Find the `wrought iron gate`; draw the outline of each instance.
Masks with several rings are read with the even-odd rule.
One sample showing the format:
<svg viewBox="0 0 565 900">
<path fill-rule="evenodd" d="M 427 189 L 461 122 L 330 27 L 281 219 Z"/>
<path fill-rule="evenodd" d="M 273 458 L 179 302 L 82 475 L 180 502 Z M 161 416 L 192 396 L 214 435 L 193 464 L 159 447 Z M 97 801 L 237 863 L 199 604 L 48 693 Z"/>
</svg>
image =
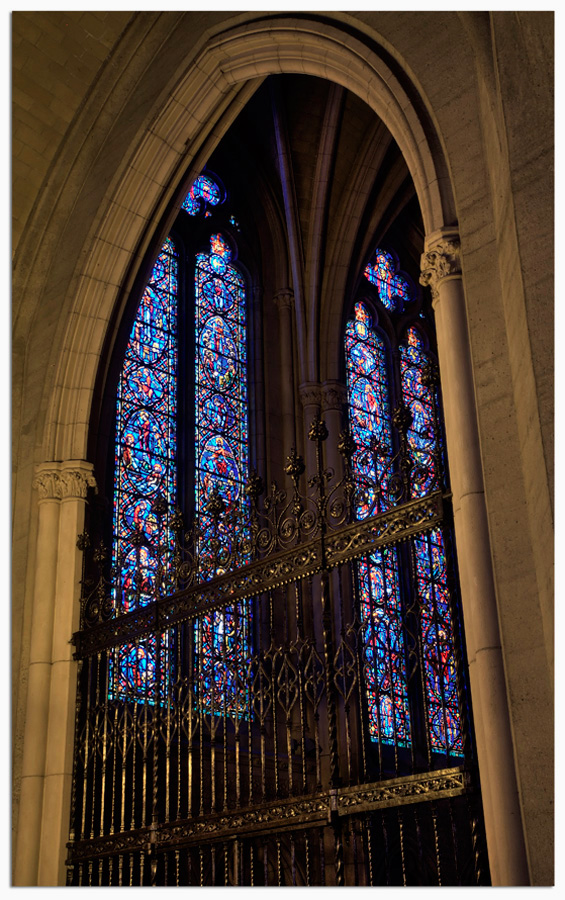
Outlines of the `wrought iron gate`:
<svg viewBox="0 0 565 900">
<path fill-rule="evenodd" d="M 344 475 L 339 482 L 323 465 L 324 423 L 317 419 L 309 433 L 316 446 L 317 468 L 305 487 L 303 461 L 293 452 L 284 471 L 294 487 L 287 493 L 274 484 L 260 506 L 262 486 L 256 474 L 248 480 L 245 522 L 215 497 L 207 510 L 218 538 L 204 561 L 198 553 L 198 522 L 186 533 L 178 513 L 171 520 L 175 535 L 174 558 L 158 569 L 151 600 L 125 616 L 113 615 L 117 574 L 105 578 L 105 552 L 99 547 L 93 557 L 101 573 L 95 585 L 85 578 L 81 631 L 73 637 L 79 666 L 68 885 L 473 885 L 489 883 L 453 557 L 450 547 L 449 495 L 437 489 L 423 498 L 409 499 L 410 470 L 402 447 L 390 465 L 396 471 L 395 505 L 368 519 L 356 520 L 360 492 L 369 488 L 350 475 L 351 441 L 340 436 Z M 414 546 L 419 537 L 442 533 L 447 554 L 460 747 L 435 748 L 425 714 L 425 670 L 415 578 Z M 404 653 L 411 718 L 409 739 L 385 735 L 380 723 L 371 728 L 367 683 L 371 664 L 371 601 L 362 578 L 383 548 L 394 548 L 402 562 Z M 153 671 L 138 687 L 119 682 L 119 668 L 128 657 L 141 660 L 151 641 Z M 143 534 L 138 534 L 139 575 L 131 589 L 143 593 Z M 205 623 L 213 622 L 214 648 L 206 650 L 202 637 Z"/>
</svg>

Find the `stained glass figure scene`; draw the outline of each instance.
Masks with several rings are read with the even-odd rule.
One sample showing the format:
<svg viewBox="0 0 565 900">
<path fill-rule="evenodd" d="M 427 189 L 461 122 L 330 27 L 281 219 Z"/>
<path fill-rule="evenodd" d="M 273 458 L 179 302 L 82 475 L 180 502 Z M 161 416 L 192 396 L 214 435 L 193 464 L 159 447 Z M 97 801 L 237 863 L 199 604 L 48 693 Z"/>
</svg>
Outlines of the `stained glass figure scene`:
<svg viewBox="0 0 565 900">
<path fill-rule="evenodd" d="M 440 437 L 435 419 L 434 386 L 427 384 L 425 378 L 427 359 L 424 349 L 424 342 L 418 330 L 414 326 L 407 329 L 405 341 L 400 345 L 400 366 L 403 404 L 411 411 L 411 423 L 407 433 L 407 438 L 411 464 L 411 497 L 423 496 L 441 487 L 439 462 L 440 444 Z"/>
<path fill-rule="evenodd" d="M 157 567 L 161 565 L 165 571 L 173 548 L 173 537 L 169 522 L 169 512 L 173 509 L 176 496 L 177 314 L 178 266 L 177 252 L 171 240 L 167 238 L 158 257 L 139 305 L 127 347 L 118 386 L 114 475 L 114 497 L 112 565 L 116 576 L 113 598 L 115 615 L 131 613 L 155 599 Z M 125 646 L 117 649 L 110 661 L 109 697 L 145 701 L 154 690 L 155 672 L 155 646 L 148 641 L 134 650 Z"/>
<path fill-rule="evenodd" d="M 458 703 L 453 626 L 450 603 L 444 540 L 441 530 L 436 529 L 428 535 L 414 540 L 424 663 L 425 697 L 431 751 L 454 755 L 463 755 L 462 730 Z"/>
<path fill-rule="evenodd" d="M 372 740 L 401 747 L 411 746 L 410 715 L 408 698 L 402 611 L 398 578 L 398 561 L 396 548 L 386 548 L 371 555 L 370 560 L 362 560 L 358 565 L 360 588 L 362 628 L 364 651 L 364 672 L 368 704 L 369 731 Z"/>
<path fill-rule="evenodd" d="M 400 746 L 410 746 L 410 725 L 405 664 L 404 637 L 398 579 L 397 552 L 395 548 L 373 554 L 369 559 L 358 564 L 361 613 L 364 639 L 364 659 L 370 734 L 373 741 Z M 360 519 L 382 512 L 390 505 L 387 488 L 392 454 L 392 444 L 386 350 L 383 338 L 372 328 L 372 322 L 366 306 L 360 302 L 354 307 L 354 319 L 347 322 L 345 338 L 346 367 L 350 428 L 357 447 L 352 459 L 352 468 L 359 492 L 356 515 Z"/>
<path fill-rule="evenodd" d="M 365 305 L 360 302 L 355 305 L 354 312 L 355 317 L 347 323 L 345 339 L 346 366 L 350 427 L 357 448 L 353 458 L 353 467 L 356 477 L 358 492 L 357 518 L 362 519 L 383 511 L 390 505 L 387 488 L 392 454 L 392 445 L 386 351 L 383 339 L 372 327 L 371 318 Z"/>
<path fill-rule="evenodd" d="M 356 513 L 360 520 L 388 509 L 393 503 L 390 485 L 393 452 L 389 376 L 399 382 L 401 403 L 410 411 L 410 424 L 406 434 L 410 476 L 410 498 L 419 498 L 441 488 L 442 440 L 436 416 L 438 400 L 433 379 L 429 379 L 429 360 L 422 335 L 415 326 L 408 327 L 399 346 L 398 371 L 392 369 L 392 356 L 388 353 L 383 339 L 374 328 L 366 304 L 359 301 L 354 308 L 354 318 L 347 323 L 345 337 L 346 366 L 350 427 L 357 448 L 353 458 L 353 469 L 360 492 Z M 369 726 L 371 739 L 401 747 L 410 745 L 410 717 L 405 664 L 404 615 L 399 581 L 401 549 L 392 549 L 373 554 L 358 566 Z M 418 598 L 420 640 L 428 737 L 431 752 L 462 755 L 462 736 L 455 675 L 454 638 L 443 534 L 438 530 L 413 542 L 415 563 L 414 588 Z M 382 304 L 392 313 L 400 313 L 411 298 L 409 283 L 397 273 L 398 265 L 393 255 L 378 248 L 364 273 L 376 287 Z"/>
<path fill-rule="evenodd" d="M 190 215 L 197 215 L 202 212 L 209 213 L 209 207 L 213 207 L 219 205 L 223 202 L 222 197 L 222 193 L 218 184 L 209 175 L 200 175 L 194 182 L 181 207 Z"/>
<path fill-rule="evenodd" d="M 408 281 L 397 273 L 398 266 L 392 254 L 382 249 L 377 249 L 364 271 L 365 277 L 376 286 L 379 297 L 385 308 L 391 311 L 400 309 L 402 304 L 412 299 L 412 292 Z"/>
<path fill-rule="evenodd" d="M 199 549 L 201 579 L 208 580 L 245 562 L 245 534 L 242 528 L 229 528 L 230 515 L 242 511 L 245 503 L 244 486 L 248 473 L 247 350 L 246 327 L 246 297 L 244 280 L 231 261 L 232 253 L 227 240 L 220 234 L 212 234 L 210 241 L 210 252 L 197 254 L 195 280 L 196 311 L 195 316 L 195 393 L 196 505 L 201 525 Z M 195 628 L 202 694 L 201 703 L 211 712 L 240 716 L 245 704 L 243 688 L 249 637 L 248 606 L 244 603 L 228 610 L 203 616 Z M 219 524 L 212 507 L 220 503 L 223 519 L 228 525 Z"/>
</svg>

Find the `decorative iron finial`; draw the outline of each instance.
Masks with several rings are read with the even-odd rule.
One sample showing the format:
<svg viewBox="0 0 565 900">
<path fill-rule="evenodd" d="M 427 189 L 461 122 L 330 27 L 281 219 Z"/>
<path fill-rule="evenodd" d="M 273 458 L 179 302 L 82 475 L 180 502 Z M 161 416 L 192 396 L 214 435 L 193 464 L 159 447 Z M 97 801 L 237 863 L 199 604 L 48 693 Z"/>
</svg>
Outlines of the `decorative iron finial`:
<svg viewBox="0 0 565 900">
<path fill-rule="evenodd" d="M 304 460 L 301 456 L 297 454 L 296 449 L 292 447 L 290 454 L 287 458 L 288 462 L 284 469 L 285 474 L 294 479 L 299 478 L 305 470 Z"/>
<path fill-rule="evenodd" d="M 167 502 L 165 498 L 162 494 L 158 494 L 151 506 L 151 510 L 155 515 L 162 516 L 166 514 L 168 510 L 168 506 Z"/>
<path fill-rule="evenodd" d="M 422 369 L 421 382 L 423 386 L 433 388 L 439 384 L 439 370 L 437 364 L 432 360 L 428 359 Z"/>
<path fill-rule="evenodd" d="M 91 544 L 89 535 L 86 531 L 78 535 L 76 544 L 77 548 L 81 551 L 87 550 Z"/>
<path fill-rule="evenodd" d="M 329 435 L 324 421 L 317 415 L 312 422 L 308 436 L 311 441 L 325 441 Z"/>
<path fill-rule="evenodd" d="M 99 544 L 97 549 L 94 553 L 93 558 L 95 562 L 100 566 L 104 563 L 107 558 L 107 553 L 106 548 L 102 540 Z"/>
<path fill-rule="evenodd" d="M 413 417 L 409 408 L 403 404 L 399 404 L 393 411 L 392 420 L 394 427 L 401 432 L 405 434 L 411 426 Z"/>
<path fill-rule="evenodd" d="M 263 481 L 256 471 L 255 469 L 251 469 L 249 475 L 244 491 L 247 496 L 251 499 L 253 503 L 256 503 L 259 496 L 263 493 L 264 489 Z"/>
<path fill-rule="evenodd" d="M 217 485 L 214 485 L 210 493 L 208 502 L 205 508 L 206 512 L 211 515 L 213 519 L 218 520 L 219 518 L 225 510 L 226 506 L 224 501 L 221 496 Z"/>
<path fill-rule="evenodd" d="M 184 525 L 182 513 L 178 507 L 175 507 L 174 512 L 170 520 L 170 525 L 174 533 L 179 533 L 183 531 Z"/>
<path fill-rule="evenodd" d="M 357 448 L 356 443 L 349 429 L 343 429 L 340 433 L 337 447 L 340 454 L 349 460 L 352 456 Z"/>
</svg>

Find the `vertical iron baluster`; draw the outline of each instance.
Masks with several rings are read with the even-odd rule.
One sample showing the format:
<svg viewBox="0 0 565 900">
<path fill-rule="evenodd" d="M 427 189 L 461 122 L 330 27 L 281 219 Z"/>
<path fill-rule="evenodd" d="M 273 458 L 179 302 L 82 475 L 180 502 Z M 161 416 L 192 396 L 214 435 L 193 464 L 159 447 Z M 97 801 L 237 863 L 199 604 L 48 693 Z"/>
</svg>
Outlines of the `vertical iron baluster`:
<svg viewBox="0 0 565 900">
<path fill-rule="evenodd" d="M 148 747 L 149 735 L 148 737 L 149 723 L 148 694 L 149 688 L 149 678 L 146 676 L 144 690 L 144 702 L 142 711 L 143 717 L 143 751 L 142 774 L 142 786 L 141 819 L 140 824 L 143 828 L 147 823 L 147 807 Z M 155 690 L 157 690 L 157 684 L 155 684 Z"/>
<path fill-rule="evenodd" d="M 126 776 L 127 756 L 128 734 L 128 718 L 127 695 L 126 690 L 126 697 L 122 706 L 121 714 L 122 716 L 122 750 L 121 773 L 121 798 L 120 821 L 120 830 L 122 833 L 125 829 L 126 788 Z M 132 767 L 132 784 L 135 780 L 135 771 Z M 116 733 L 116 744 L 118 742 Z"/>
<path fill-rule="evenodd" d="M 254 758 L 253 745 L 253 734 L 255 729 L 253 728 L 254 682 L 253 674 L 254 668 L 253 661 L 260 661 L 258 654 L 254 654 L 253 659 L 248 660 L 247 671 L 247 713 L 248 721 L 247 736 L 248 778 L 248 802 L 250 806 L 253 802 L 254 798 L 253 779 L 253 762 Z M 258 609 L 260 604 L 260 598 L 257 598 L 256 604 Z"/>
<path fill-rule="evenodd" d="M 280 837 L 277 833 L 276 839 L 277 857 L 277 882 L 278 886 L 282 886 L 282 871 L 281 848 L 281 844 Z"/>
<path fill-rule="evenodd" d="M 438 882 L 437 880 L 438 886 L 442 886 L 442 880 L 441 853 L 437 821 L 437 811 L 435 802 L 431 801 L 431 810 L 434 839 L 434 843 L 436 855 L 436 859 Z"/>
<path fill-rule="evenodd" d="M 274 603 L 273 592 L 269 588 L 269 620 L 271 659 L 271 698 L 273 742 L 274 782 L 274 794 L 276 798 L 280 795 L 279 776 L 278 741 L 277 705 L 275 667 L 276 659 L 276 651 L 274 625 Z"/>
<path fill-rule="evenodd" d="M 185 628 L 185 634 L 190 634 L 192 638 L 187 641 L 188 645 L 188 679 L 178 679 L 177 702 L 177 742 L 179 809 L 179 818 L 182 814 L 181 772 L 184 773 L 184 766 L 181 770 L 182 747 L 183 691 L 186 685 L 187 747 L 186 800 L 186 816 L 191 817 L 194 813 L 194 734 L 195 730 L 193 720 L 196 716 L 195 701 L 196 694 L 194 681 L 195 667 L 194 640 L 194 622 L 190 619 Z M 179 627 L 177 643 L 177 672 L 181 673 L 181 632 Z"/>
<path fill-rule="evenodd" d="M 348 665 L 346 661 L 346 647 L 348 646 L 343 597 L 342 570 L 341 564 L 337 570 L 337 583 L 339 610 L 340 628 L 340 638 L 341 654 L 343 662 L 343 709 L 345 729 L 346 760 L 347 782 L 350 786 L 353 782 L 352 761 L 352 747 L 350 713 L 350 691 L 348 687 Z"/>
<path fill-rule="evenodd" d="M 321 885 L 325 886 L 326 882 L 325 873 L 325 861 L 324 838 L 324 829 L 322 826 L 319 830 L 319 836 L 320 858 L 321 881 Z"/>
<path fill-rule="evenodd" d="M 402 809 L 397 809 L 397 817 L 399 828 L 399 839 L 401 859 L 403 886 L 407 885 L 406 863 L 405 858 L 404 835 L 404 822 Z"/>
<path fill-rule="evenodd" d="M 99 651 L 96 656 L 95 679 L 94 718 L 94 727 L 95 733 L 93 745 L 92 760 L 92 795 L 90 834 L 91 840 L 95 835 L 95 823 L 96 801 L 98 795 L 97 772 L 99 729 L 100 703 L 100 681 L 101 659 L 101 652 Z"/>
<path fill-rule="evenodd" d="M 223 662 L 225 677 L 222 708 L 223 724 L 223 810 L 227 812 L 228 804 L 228 729 L 227 725 L 228 721 L 228 705 L 230 666 L 228 664 L 227 642 L 226 629 L 226 620 L 228 616 L 228 610 L 224 610 L 222 614 L 224 623 L 223 634 Z M 232 674 L 237 684 L 237 662 L 236 660 L 235 670 Z M 235 607 L 233 613 L 235 620 L 236 616 Z"/>
<path fill-rule="evenodd" d="M 295 848 L 295 844 L 292 832 L 290 836 L 291 850 L 291 880 L 292 886 L 296 886 L 296 865 Z"/>
<path fill-rule="evenodd" d="M 197 690 L 200 742 L 199 740 L 200 758 L 199 772 L 200 804 L 200 815 L 204 816 L 204 718 L 203 695 L 203 671 L 202 673 L 203 662 L 202 620 L 198 618 L 196 632 L 198 644 L 197 664 L 198 668 L 197 675 Z"/>
<path fill-rule="evenodd" d="M 309 845 L 309 836 L 307 830 L 304 834 L 305 838 L 305 858 L 306 880 L 306 886 L 311 886 L 310 860 Z"/>
<path fill-rule="evenodd" d="M 132 757 L 132 797 L 130 815 L 130 829 L 136 828 L 135 814 L 135 810 L 137 799 L 137 767 L 136 763 L 137 755 L 137 738 L 138 716 L 138 703 L 135 697 L 131 700 L 133 709 L 132 712 L 131 735 Z M 132 861 L 130 858 L 130 878 L 132 869 Z M 126 688 L 126 705 L 127 703 L 127 686 Z"/>
<path fill-rule="evenodd" d="M 118 724 L 119 720 L 118 707 L 117 702 L 114 707 L 112 732 L 113 758 L 111 782 L 111 805 L 110 826 L 109 833 L 114 834 L 116 830 L 116 798 L 118 782 L 118 754 L 119 750 L 118 733 Z M 107 655 L 106 661 L 107 671 L 109 668 L 109 660 Z"/>
<path fill-rule="evenodd" d="M 362 781 L 368 781 L 368 754 L 367 750 L 368 730 L 365 723 L 367 719 L 365 712 L 366 704 L 364 670 L 364 646 L 360 607 L 359 566 L 359 560 L 349 564 L 354 613 L 352 626 L 357 637 L 356 648 L 356 673 L 358 689 L 358 695 L 362 764 Z M 379 775 L 381 771 L 381 748 L 380 740 L 378 744 L 379 760 Z"/>
<path fill-rule="evenodd" d="M 171 746 L 172 742 L 171 727 L 171 694 L 174 689 L 173 676 L 171 669 L 171 658 L 174 641 L 171 643 L 171 637 L 170 630 L 167 628 L 165 644 L 167 648 L 165 659 L 164 683 L 166 692 L 166 709 L 165 732 L 164 738 L 165 744 L 165 786 L 164 791 L 165 797 L 164 820 L 166 822 L 170 821 L 171 815 L 170 803 L 171 783 Z M 161 741 L 161 736 L 159 733 L 159 738 Z"/>
<path fill-rule="evenodd" d="M 392 865 L 391 855 L 389 851 L 388 828 L 388 822 L 390 821 L 390 817 L 383 811 L 380 816 L 381 822 L 381 829 L 383 841 L 383 856 L 386 881 L 386 885 L 390 885 L 394 882 L 391 876 L 391 863 Z"/>
<path fill-rule="evenodd" d="M 299 712 L 300 722 L 301 758 L 302 774 L 302 791 L 306 794 L 307 788 L 306 747 L 306 726 L 304 704 L 304 674 L 302 662 L 302 656 L 304 645 L 302 634 L 302 581 L 294 580 L 295 606 L 296 636 L 298 683 Z"/>
<path fill-rule="evenodd" d="M 70 842 L 74 842 L 76 837 L 77 815 L 77 794 L 78 790 L 77 777 L 77 768 L 80 740 L 79 727 L 80 729 L 80 714 L 83 708 L 81 687 L 83 677 L 84 661 L 81 657 L 77 664 L 76 700 L 75 707 L 74 740 L 74 756 L 73 773 L 71 785 L 70 826 L 70 831 L 69 838 Z M 86 794 L 86 759 L 83 773 L 82 796 L 82 806 L 84 806 L 84 798 Z M 74 878 L 76 866 L 72 866 L 67 869 L 67 875 L 71 885 Z"/>
<path fill-rule="evenodd" d="M 356 820 L 350 820 L 350 833 L 353 852 L 354 885 L 355 886 L 359 886 L 358 851 L 357 840 Z"/>
<path fill-rule="evenodd" d="M 307 666 L 309 663 L 312 692 L 311 698 L 314 733 L 316 776 L 316 790 L 322 790 L 321 757 L 320 721 L 319 704 L 321 698 L 318 695 L 318 682 L 316 664 L 316 651 L 315 640 L 311 634 L 306 641 L 308 656 Z M 314 621 L 314 614 L 313 581 L 310 575 L 306 580 L 310 622 Z"/>
</svg>

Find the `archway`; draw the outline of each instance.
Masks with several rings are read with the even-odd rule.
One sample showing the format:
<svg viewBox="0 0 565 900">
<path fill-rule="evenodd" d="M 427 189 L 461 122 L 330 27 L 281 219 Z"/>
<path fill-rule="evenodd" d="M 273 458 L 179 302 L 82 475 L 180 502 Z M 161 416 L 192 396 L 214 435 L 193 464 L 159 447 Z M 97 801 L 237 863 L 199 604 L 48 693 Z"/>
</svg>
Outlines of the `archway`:
<svg viewBox="0 0 565 900">
<path fill-rule="evenodd" d="M 420 97 L 418 111 L 396 72 L 374 49 L 340 28 L 305 19 L 271 19 L 245 23 L 209 39 L 171 90 L 168 101 L 149 126 L 129 142 L 130 152 L 106 195 L 101 215 L 84 251 L 85 257 L 76 278 L 71 317 L 61 348 L 57 348 L 58 368 L 46 391 L 47 408 L 42 457 L 47 472 L 64 467 L 79 470 L 86 455 L 86 443 L 95 372 L 103 342 L 124 284 L 131 283 L 153 233 L 162 236 L 168 229 L 185 185 L 178 183 L 178 173 L 190 165 L 189 178 L 200 168 L 235 116 L 242 102 L 252 93 L 258 80 L 269 74 L 298 72 L 325 77 L 360 95 L 387 125 L 403 152 L 416 187 L 428 236 L 436 241 L 446 236 L 441 230 L 455 223 L 453 198 L 437 136 L 422 127 L 421 118 L 425 105 Z M 40 540 L 50 542 L 53 555 L 49 572 L 49 584 L 41 584 L 45 605 L 49 607 L 51 625 L 62 609 L 59 585 L 62 565 L 68 561 L 72 528 L 80 529 L 82 497 L 73 493 L 66 497 L 63 493 L 46 496 L 58 544 L 54 547 L 45 520 L 40 528 Z M 52 860 L 61 860 L 61 827 L 51 833 L 46 819 L 37 825 L 38 843 L 36 853 L 42 883 L 54 883 Z M 47 759 L 57 754 L 58 737 L 47 727 L 38 773 Z M 71 718 L 73 667 L 69 657 L 65 661 L 66 688 L 62 693 L 67 698 L 66 719 Z M 65 501 L 66 515 L 76 502 L 65 528 L 53 505 Z M 61 686 L 51 689 L 49 702 L 54 712 L 61 701 Z M 465 316 L 457 322 L 467 368 L 469 354 L 465 355 Z M 72 632 L 71 618 L 56 620 L 62 634 Z M 460 268 L 456 260 L 447 275 L 460 283 Z M 64 786 L 59 785 L 61 820 L 65 820 Z M 38 559 L 44 556 L 45 547 L 38 547 Z M 151 191 L 144 190 L 149 183 L 155 186 Z M 461 309 L 461 295 L 455 300 Z M 26 733 L 26 742 L 34 737 Z"/>
</svg>

